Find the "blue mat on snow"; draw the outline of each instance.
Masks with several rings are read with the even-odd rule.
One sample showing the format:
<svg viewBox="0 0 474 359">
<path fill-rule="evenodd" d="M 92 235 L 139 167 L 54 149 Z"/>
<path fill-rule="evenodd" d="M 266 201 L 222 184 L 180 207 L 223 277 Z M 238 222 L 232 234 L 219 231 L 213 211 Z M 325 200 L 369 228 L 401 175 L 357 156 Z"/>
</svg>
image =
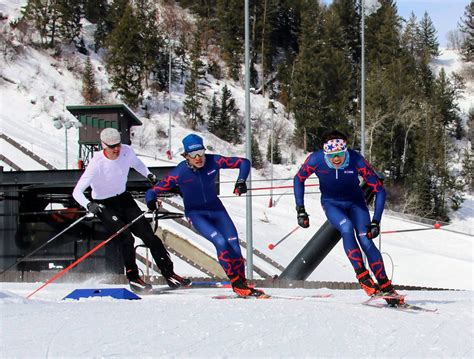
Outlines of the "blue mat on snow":
<svg viewBox="0 0 474 359">
<path fill-rule="evenodd" d="M 102 289 L 77 289 L 72 292 L 62 299 L 73 299 L 78 300 L 82 298 L 99 297 L 111 297 L 117 299 L 122 299 L 133 300 L 142 299 L 138 295 L 124 288 L 106 288 Z"/>
</svg>

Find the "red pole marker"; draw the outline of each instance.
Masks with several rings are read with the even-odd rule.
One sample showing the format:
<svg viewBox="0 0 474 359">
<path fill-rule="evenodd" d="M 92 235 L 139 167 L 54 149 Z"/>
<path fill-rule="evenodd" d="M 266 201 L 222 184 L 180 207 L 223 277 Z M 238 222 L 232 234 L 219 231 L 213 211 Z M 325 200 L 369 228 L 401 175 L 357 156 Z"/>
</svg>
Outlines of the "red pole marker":
<svg viewBox="0 0 474 359">
<path fill-rule="evenodd" d="M 299 226 L 297 226 L 286 235 L 275 244 L 269 244 L 268 247 L 271 251 L 272 250 L 278 245 L 282 242 L 297 230 L 302 227 Z"/>
</svg>

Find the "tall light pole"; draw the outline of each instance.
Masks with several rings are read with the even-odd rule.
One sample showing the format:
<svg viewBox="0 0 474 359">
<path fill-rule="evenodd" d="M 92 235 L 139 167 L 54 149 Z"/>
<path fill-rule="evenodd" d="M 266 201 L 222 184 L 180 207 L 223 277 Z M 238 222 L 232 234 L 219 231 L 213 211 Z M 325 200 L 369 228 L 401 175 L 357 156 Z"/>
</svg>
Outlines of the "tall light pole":
<svg viewBox="0 0 474 359">
<path fill-rule="evenodd" d="M 252 159 L 251 144 L 251 134 L 250 111 L 250 69 L 249 30 L 249 0 L 245 0 L 245 57 L 245 112 L 246 134 L 246 157 L 250 160 Z M 253 244 L 252 221 L 252 196 L 247 192 L 246 199 L 246 242 L 247 246 L 246 250 L 247 270 L 247 279 L 253 279 Z M 248 177 L 249 188 L 252 188 L 251 174 L 251 170 Z"/>
<path fill-rule="evenodd" d="M 65 168 L 68 169 L 68 130 L 73 127 L 77 128 L 81 127 L 81 123 L 76 121 L 67 120 L 63 119 L 60 115 L 60 117 L 58 117 L 53 120 L 53 124 L 56 129 L 59 129 L 64 128 L 65 132 Z"/>
<path fill-rule="evenodd" d="M 269 106 L 271 110 L 271 123 L 270 144 L 270 156 L 271 168 L 270 172 L 271 178 L 270 197 L 269 208 L 273 207 L 273 160 L 274 152 L 273 154 L 274 134 L 274 100 L 270 98 L 269 102 Z"/>
<path fill-rule="evenodd" d="M 378 0 L 361 0 L 361 149 L 361 153 L 364 157 L 365 151 L 365 16 L 370 15 L 378 10 L 381 6 Z"/>
<path fill-rule="evenodd" d="M 365 0 L 361 0 L 361 153 L 363 157 L 365 153 Z"/>
<path fill-rule="evenodd" d="M 168 159 L 172 160 L 171 139 L 171 124 L 172 120 L 171 105 L 171 93 L 172 73 L 172 50 L 171 41 L 170 39 L 169 50 L 169 119 L 168 136 L 169 138 L 167 155 Z"/>
</svg>

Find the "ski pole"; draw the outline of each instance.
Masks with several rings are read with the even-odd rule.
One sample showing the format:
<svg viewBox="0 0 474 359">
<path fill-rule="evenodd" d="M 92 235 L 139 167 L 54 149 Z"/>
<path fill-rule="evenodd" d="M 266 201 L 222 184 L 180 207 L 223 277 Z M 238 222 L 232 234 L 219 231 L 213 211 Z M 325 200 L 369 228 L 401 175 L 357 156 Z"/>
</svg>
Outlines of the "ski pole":
<svg viewBox="0 0 474 359">
<path fill-rule="evenodd" d="M 59 233 L 28 254 L 21 258 L 16 260 L 13 264 L 1 272 L 0 271 L 0 275 L 1 275 L 33 255 L 60 236 L 61 235 L 73 227 L 87 217 L 88 213 L 75 221 L 70 225 L 64 229 Z"/>
<path fill-rule="evenodd" d="M 272 250 L 278 245 L 282 242 L 292 234 L 297 231 L 300 227 L 301 226 L 297 226 L 286 235 L 275 244 L 269 244 L 268 247 L 271 251 Z"/>
<path fill-rule="evenodd" d="M 440 229 L 441 227 L 442 226 L 438 223 L 436 223 L 432 226 L 434 227 L 422 228 L 407 229 L 401 230 L 395 230 L 383 231 L 379 233 L 381 234 L 388 234 L 399 233 L 408 232 L 423 231 L 427 230 Z M 367 233 L 360 233 L 360 235 L 367 235 Z"/>
<path fill-rule="evenodd" d="M 141 214 L 130 222 L 118 230 L 105 240 L 96 246 L 72 263 L 67 267 L 59 272 L 47 281 L 37 289 L 31 293 L 26 297 L 28 299 L 43 288 L 67 272 L 88 257 L 99 249 L 104 246 L 114 238 L 120 234 L 131 226 L 148 212 L 146 211 Z"/>
<path fill-rule="evenodd" d="M 436 229 L 440 229 L 441 227 L 442 226 L 438 223 L 436 223 L 432 226 L 434 227 L 424 228 L 408 229 L 402 230 L 398 230 L 382 231 L 381 234 L 390 234 L 394 233 L 411 232 L 420 231 Z"/>
</svg>

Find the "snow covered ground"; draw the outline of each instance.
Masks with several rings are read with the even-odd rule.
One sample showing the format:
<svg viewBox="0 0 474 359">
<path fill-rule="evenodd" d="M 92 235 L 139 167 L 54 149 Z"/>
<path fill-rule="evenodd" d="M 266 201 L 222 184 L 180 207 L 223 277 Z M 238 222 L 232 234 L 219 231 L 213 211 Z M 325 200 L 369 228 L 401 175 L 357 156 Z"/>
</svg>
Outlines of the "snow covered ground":
<svg viewBox="0 0 474 359">
<path fill-rule="evenodd" d="M 399 357 L 422 358 L 473 358 L 473 296 L 471 291 L 453 292 L 409 292 L 410 303 L 438 309 L 437 313 L 409 313 L 387 308 L 380 309 L 363 306 L 364 294 L 358 290 L 343 290 L 267 289 L 270 294 L 291 295 L 333 294 L 332 298 L 307 298 L 300 300 L 281 299 L 259 300 L 217 300 L 211 296 L 228 293 L 229 289 L 195 289 L 148 296 L 136 301 L 101 298 L 74 300 L 60 300 L 78 286 L 62 284 L 52 284 L 49 289 L 38 293 L 35 299 L 27 300 L 23 298 L 39 284 L 20 284 L 2 283 L 0 287 L 1 335 L 1 358 L 91 358 L 100 357 L 145 358 L 165 357 L 234 358 L 262 357 L 271 358 L 329 357 L 372 358 Z M 83 288 L 103 288 L 108 286 L 90 281 Z"/>
</svg>

